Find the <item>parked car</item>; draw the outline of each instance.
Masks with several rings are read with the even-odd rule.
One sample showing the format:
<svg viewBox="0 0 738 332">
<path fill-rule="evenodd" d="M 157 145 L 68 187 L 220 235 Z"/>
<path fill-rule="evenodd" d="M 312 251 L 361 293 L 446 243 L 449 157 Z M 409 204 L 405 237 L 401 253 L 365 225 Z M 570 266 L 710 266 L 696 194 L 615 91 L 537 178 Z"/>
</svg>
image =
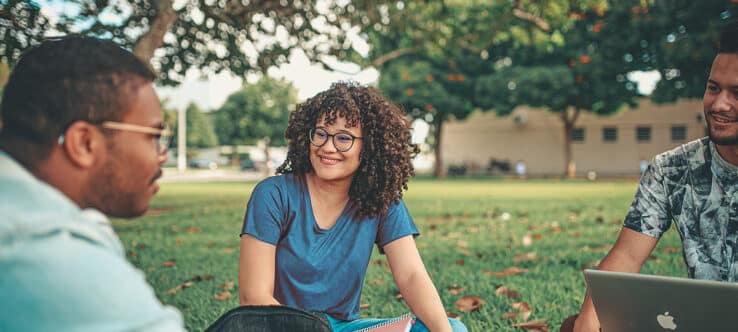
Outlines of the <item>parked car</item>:
<svg viewBox="0 0 738 332">
<path fill-rule="evenodd" d="M 248 158 L 241 160 L 241 170 L 251 170 L 258 169 L 259 164 L 253 160 L 249 158 Z"/>
<path fill-rule="evenodd" d="M 189 163 L 189 167 L 193 168 L 204 169 L 209 169 L 213 170 L 217 169 L 217 163 L 208 159 L 204 159 L 200 158 L 202 159 L 191 159 Z"/>
</svg>

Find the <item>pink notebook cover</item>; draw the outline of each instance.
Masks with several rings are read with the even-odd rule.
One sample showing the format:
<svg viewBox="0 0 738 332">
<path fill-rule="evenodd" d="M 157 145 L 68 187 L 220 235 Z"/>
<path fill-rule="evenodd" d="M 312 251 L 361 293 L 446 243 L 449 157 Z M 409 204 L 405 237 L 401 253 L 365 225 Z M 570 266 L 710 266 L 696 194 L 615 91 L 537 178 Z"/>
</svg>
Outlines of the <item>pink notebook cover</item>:
<svg viewBox="0 0 738 332">
<path fill-rule="evenodd" d="M 409 332 L 411 328 L 414 323 L 414 319 L 411 314 L 407 314 L 378 325 L 359 330 L 358 332 Z"/>
</svg>

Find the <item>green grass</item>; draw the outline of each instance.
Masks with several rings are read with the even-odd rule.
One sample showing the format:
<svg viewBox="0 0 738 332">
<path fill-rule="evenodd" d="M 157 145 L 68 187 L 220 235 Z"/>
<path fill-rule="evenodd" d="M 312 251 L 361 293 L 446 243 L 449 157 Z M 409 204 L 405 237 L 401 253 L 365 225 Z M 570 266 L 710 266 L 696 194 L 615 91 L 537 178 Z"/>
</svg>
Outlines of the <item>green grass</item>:
<svg viewBox="0 0 738 332">
<path fill-rule="evenodd" d="M 637 185 L 634 181 L 591 182 L 546 180 L 523 181 L 491 179 L 457 179 L 447 180 L 415 179 L 404 198 L 422 235 L 416 239 L 421 254 L 448 311 L 458 314 L 471 331 L 517 331 L 511 326 L 518 320 L 501 318 L 502 313 L 514 311 L 512 303 L 522 301 L 529 303 L 533 313 L 528 320 L 547 317 L 551 331 L 556 330 L 564 318 L 577 312 L 585 289 L 581 272 L 582 266 L 596 262 L 602 258 L 616 238 Z M 254 183 L 209 183 L 205 184 L 163 184 L 161 193 L 153 200 L 151 214 L 136 220 L 115 220 L 114 225 L 128 251 L 128 258 L 144 272 L 161 300 L 183 311 L 188 330 L 201 331 L 227 310 L 237 306 L 237 276 L 239 235 L 245 206 Z M 398 292 L 383 256 L 374 251 L 367 274 L 361 302 L 368 305 L 361 315 L 375 317 L 396 316 L 409 310 L 403 301 L 395 299 Z M 644 273 L 678 276 L 685 276 L 680 247 L 677 231 L 669 231 L 644 267 Z M 453 302 L 465 295 L 476 295 L 485 302 L 477 311 L 460 312 Z M 529 270 L 525 273 L 497 278 L 492 273 L 514 266 Z M 224 293 L 222 286 L 231 280 L 236 284 L 229 299 L 219 301 L 214 295 Z M 519 293 L 519 297 L 510 299 L 495 292 L 502 285 Z M 193 285 L 171 295 L 166 291 L 191 280 Z M 535 252 L 536 260 L 514 262 L 515 257 Z M 176 266 L 166 268 L 162 263 L 171 259 L 176 259 Z M 522 244 L 526 235 L 532 239 L 530 247 Z M 453 288 L 465 289 L 457 294 Z"/>
</svg>

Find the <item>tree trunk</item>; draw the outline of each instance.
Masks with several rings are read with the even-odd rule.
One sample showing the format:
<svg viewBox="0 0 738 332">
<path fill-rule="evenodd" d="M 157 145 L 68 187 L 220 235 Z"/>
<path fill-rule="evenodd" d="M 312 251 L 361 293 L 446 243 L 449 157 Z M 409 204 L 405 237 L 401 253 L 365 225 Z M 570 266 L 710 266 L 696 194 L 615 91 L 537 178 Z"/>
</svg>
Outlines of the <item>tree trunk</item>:
<svg viewBox="0 0 738 332">
<path fill-rule="evenodd" d="M 564 125 L 564 173 L 565 177 L 571 179 L 575 178 L 576 172 L 576 165 L 573 157 L 572 144 L 572 132 L 580 111 L 578 108 L 574 108 L 574 112 L 570 114 L 569 109 L 562 111 L 561 115 L 561 119 Z"/>
<path fill-rule="evenodd" d="M 445 172 L 443 172 L 441 148 L 441 139 L 442 127 L 443 121 L 439 118 L 434 120 L 434 154 L 435 158 L 434 163 L 434 178 L 441 178 L 445 176 Z"/>
<path fill-rule="evenodd" d="M 240 167 L 240 159 L 239 154 L 237 150 L 237 145 L 233 145 L 232 148 L 233 149 L 231 155 L 231 166 L 236 167 Z"/>
<path fill-rule="evenodd" d="M 154 54 L 155 50 L 162 46 L 164 36 L 170 29 L 177 19 L 177 16 L 172 4 L 172 0 L 152 0 L 152 6 L 155 10 L 155 16 L 150 19 L 150 23 L 149 30 L 139 37 L 133 47 L 133 53 L 140 59 L 150 66 L 150 61 Z"/>
<path fill-rule="evenodd" d="M 268 137 L 264 137 L 263 141 L 264 145 L 264 152 L 265 160 L 263 164 L 262 173 L 262 177 L 265 178 L 269 176 L 270 174 L 271 164 L 269 150 L 270 144 L 270 140 Z"/>
</svg>

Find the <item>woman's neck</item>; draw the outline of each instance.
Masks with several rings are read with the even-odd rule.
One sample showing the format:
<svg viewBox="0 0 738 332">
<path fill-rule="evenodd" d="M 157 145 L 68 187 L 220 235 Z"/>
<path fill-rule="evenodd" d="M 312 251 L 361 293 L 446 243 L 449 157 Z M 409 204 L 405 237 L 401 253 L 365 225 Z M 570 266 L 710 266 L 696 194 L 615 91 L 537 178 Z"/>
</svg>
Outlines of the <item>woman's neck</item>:
<svg viewBox="0 0 738 332">
<path fill-rule="evenodd" d="M 320 197 L 321 200 L 326 202 L 335 203 L 346 202 L 349 197 L 349 191 L 352 179 L 351 178 L 344 180 L 328 181 L 322 180 L 315 175 L 315 173 L 306 173 L 306 180 L 308 184 L 308 187 L 311 192 L 313 197 Z"/>
</svg>

